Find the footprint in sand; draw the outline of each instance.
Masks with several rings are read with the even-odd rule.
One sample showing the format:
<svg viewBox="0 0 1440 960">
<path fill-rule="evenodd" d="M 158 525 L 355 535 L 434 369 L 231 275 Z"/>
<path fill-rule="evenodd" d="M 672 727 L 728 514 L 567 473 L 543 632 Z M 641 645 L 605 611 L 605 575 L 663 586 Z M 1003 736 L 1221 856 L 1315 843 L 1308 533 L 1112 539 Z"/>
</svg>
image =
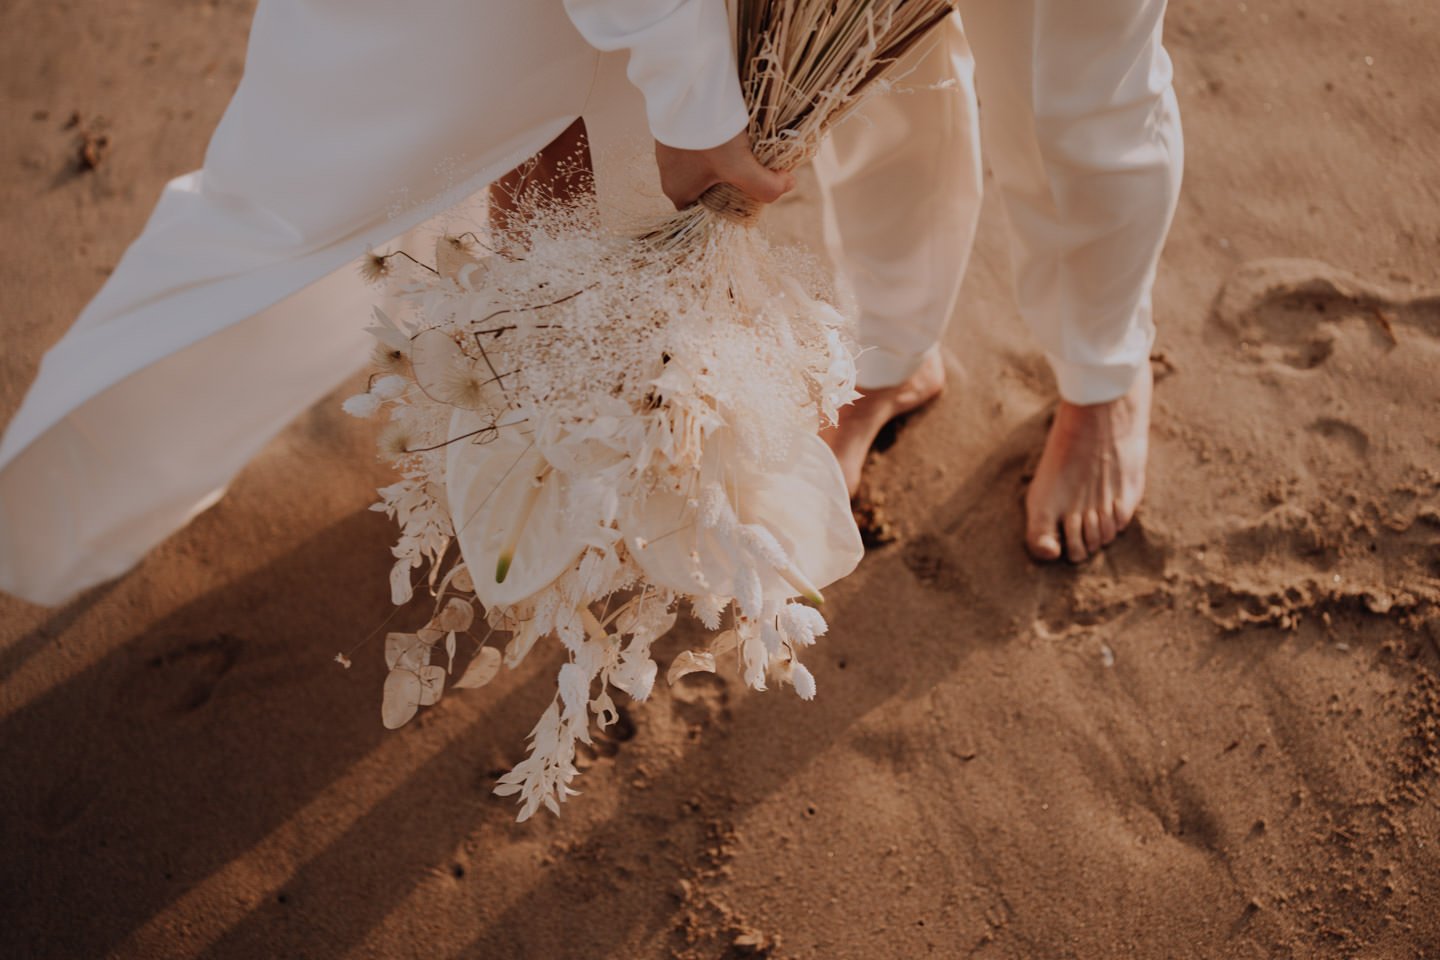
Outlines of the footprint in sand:
<svg viewBox="0 0 1440 960">
<path fill-rule="evenodd" d="M 1363 429 L 1347 421 L 1331 417 L 1321 417 L 1312 422 L 1307 428 L 1313 434 L 1327 442 L 1330 447 L 1350 453 L 1355 457 L 1363 459 L 1370 450 L 1370 437 Z"/>
<path fill-rule="evenodd" d="M 33 811 L 35 825 L 47 836 L 57 835 L 81 818 L 101 796 L 107 781 L 93 770 L 93 764 L 85 764 L 69 771 L 44 793 L 42 802 Z"/>
<path fill-rule="evenodd" d="M 617 718 L 610 724 L 593 732 L 591 744 L 578 744 L 576 762 L 577 769 L 584 771 L 601 760 L 615 758 L 620 752 L 623 744 L 633 739 L 638 731 L 632 715 L 625 705 L 617 703 L 615 709 Z"/>
<path fill-rule="evenodd" d="M 1338 540 L 1312 512 L 1293 503 L 1281 503 L 1254 519 L 1239 523 L 1225 534 L 1223 554 L 1232 562 L 1254 565 L 1278 556 L 1298 559 L 1318 569 L 1329 569 L 1337 558 Z"/>
<path fill-rule="evenodd" d="M 1440 339 L 1440 293 L 1410 297 L 1320 261 L 1297 259 L 1266 259 L 1241 264 L 1228 279 L 1212 313 L 1216 325 L 1251 358 L 1265 365 L 1279 365 L 1301 371 L 1317 370 L 1334 357 L 1341 331 L 1353 325 L 1367 329 L 1372 343 L 1381 350 L 1391 350 L 1412 334 Z"/>
<path fill-rule="evenodd" d="M 688 736 L 692 739 L 698 739 L 705 730 L 713 729 L 728 722 L 731 716 L 728 683 L 725 677 L 717 673 L 695 673 L 680 679 L 670 690 L 670 697 L 673 714 L 686 726 Z"/>
<path fill-rule="evenodd" d="M 221 680 L 237 663 L 244 642 L 225 633 L 210 638 L 192 641 L 171 641 L 136 665 L 117 697 L 117 705 L 127 710 L 139 705 L 148 711 L 188 713 L 203 707 L 211 698 Z"/>
</svg>

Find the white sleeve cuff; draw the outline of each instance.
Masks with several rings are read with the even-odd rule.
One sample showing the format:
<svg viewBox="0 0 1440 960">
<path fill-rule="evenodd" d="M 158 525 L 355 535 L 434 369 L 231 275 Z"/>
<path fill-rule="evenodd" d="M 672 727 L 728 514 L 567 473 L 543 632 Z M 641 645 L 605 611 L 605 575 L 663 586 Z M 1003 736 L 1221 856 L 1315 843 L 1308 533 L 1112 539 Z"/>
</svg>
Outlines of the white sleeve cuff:
<svg viewBox="0 0 1440 960">
<path fill-rule="evenodd" d="M 644 95 L 650 128 L 655 139 L 669 146 L 685 149 L 705 149 L 724 143 L 746 128 L 749 116 L 742 96 L 724 0 L 563 0 L 571 19 L 587 41 L 602 51 L 629 49 L 628 78 Z"/>
</svg>

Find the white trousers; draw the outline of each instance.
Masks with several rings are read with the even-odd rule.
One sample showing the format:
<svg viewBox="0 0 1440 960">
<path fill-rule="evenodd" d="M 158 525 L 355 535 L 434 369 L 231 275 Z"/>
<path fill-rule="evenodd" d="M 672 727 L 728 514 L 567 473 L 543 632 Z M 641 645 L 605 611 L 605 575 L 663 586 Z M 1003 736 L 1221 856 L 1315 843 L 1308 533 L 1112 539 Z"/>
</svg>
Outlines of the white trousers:
<svg viewBox="0 0 1440 960">
<path fill-rule="evenodd" d="M 1053 368 L 1061 395 L 1074 403 L 1100 403 L 1124 394 L 1147 359 L 1154 339 L 1150 294 L 1159 254 L 1176 205 L 1183 164 L 1183 143 L 1169 59 L 1160 42 L 1165 0 L 960 0 L 961 22 L 951 19 L 940 42 L 902 82 L 911 91 L 873 100 L 861 116 L 837 129 L 816 165 L 827 209 L 827 242 L 860 306 L 860 385 L 875 389 L 904 381 L 942 334 L 955 306 L 977 224 L 982 190 L 981 136 L 1008 215 L 1017 305 Z M 985 109 L 977 109 L 976 81 Z"/>
<path fill-rule="evenodd" d="M 644 103 L 575 31 L 558 0 L 433 0 L 406 5 L 387 0 L 261 0 L 252 30 L 244 78 L 211 141 L 203 169 L 169 183 L 145 229 L 69 332 L 49 353 L 0 446 L 0 590 L 50 605 L 127 570 L 152 547 L 218 498 L 239 469 L 292 418 L 362 366 L 370 345 L 362 328 L 374 295 L 350 265 L 368 246 L 383 244 L 480 189 L 584 115 L 593 135 L 644 126 Z M 1014 231 L 1019 300 L 1071 400 L 1107 399 L 1123 391 L 1149 350 L 1149 287 L 1179 180 L 1180 139 L 1159 32 L 1163 3 L 1149 0 L 973 0 L 964 12 L 986 107 L 986 138 Z M 850 275 L 861 305 L 866 387 L 899 381 L 937 341 L 953 308 L 979 207 L 980 173 L 971 62 L 965 40 L 956 27 L 916 75 L 955 80 L 960 92 L 899 95 L 872 104 L 869 122 L 844 126 L 820 166 L 836 253 Z"/>
</svg>

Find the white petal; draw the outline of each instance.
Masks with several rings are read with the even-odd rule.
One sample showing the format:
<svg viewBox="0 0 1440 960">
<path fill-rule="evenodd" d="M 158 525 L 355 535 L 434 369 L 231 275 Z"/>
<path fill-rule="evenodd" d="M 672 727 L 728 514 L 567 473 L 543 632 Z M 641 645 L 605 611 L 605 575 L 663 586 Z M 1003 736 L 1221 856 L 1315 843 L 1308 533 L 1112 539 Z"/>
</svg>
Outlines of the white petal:
<svg viewBox="0 0 1440 960">
<path fill-rule="evenodd" d="M 365 393 L 352 396 L 343 402 L 342 407 L 344 412 L 352 416 L 363 419 L 372 417 L 379 409 L 381 405 L 381 398 L 371 393 Z"/>
<path fill-rule="evenodd" d="M 729 429 L 719 429 L 706 439 L 700 474 L 707 481 L 722 482 L 743 524 L 754 524 L 766 530 L 804 580 L 820 589 L 853 571 L 863 555 L 863 546 L 850 507 L 846 484 L 832 452 L 817 435 L 798 431 L 790 437 L 790 449 L 783 469 L 766 469 L 742 459 Z M 732 597 L 746 592 L 746 600 L 755 603 L 753 579 L 722 535 L 724 523 L 712 529 L 698 524 L 696 504 L 671 491 L 656 491 L 621 517 L 627 540 L 644 538 L 647 547 L 632 554 L 651 582 L 687 596 L 703 592 Z M 788 597 L 802 592 L 776 569 L 759 570 L 765 595 Z"/>
<path fill-rule="evenodd" d="M 400 606 L 408 603 L 413 595 L 413 587 L 411 581 L 412 562 L 406 557 L 393 565 L 390 574 L 390 580 L 392 605 Z"/>
<path fill-rule="evenodd" d="M 400 350 L 408 354 L 410 344 L 409 339 L 380 307 L 374 307 L 373 312 L 374 324 L 365 328 L 366 332 L 370 333 L 390 348 Z"/>
<path fill-rule="evenodd" d="M 618 720 L 619 714 L 612 697 L 605 690 L 591 703 L 591 711 L 596 716 L 598 725 L 602 730 Z"/>
<path fill-rule="evenodd" d="M 741 649 L 745 681 L 753 690 L 762 691 L 766 689 L 765 675 L 769 664 L 769 656 L 759 635 L 759 630 L 741 637 Z"/>
<path fill-rule="evenodd" d="M 715 655 L 711 652 L 700 652 L 685 650 L 676 656 L 667 672 L 667 683 L 672 685 L 681 678 L 694 672 L 708 672 L 713 673 L 715 669 Z"/>
<path fill-rule="evenodd" d="M 543 634 L 534 624 L 532 620 L 521 624 L 515 631 L 506 647 L 504 658 L 505 665 L 513 669 L 518 666 L 533 647 L 535 643 Z"/>
<path fill-rule="evenodd" d="M 796 661 L 791 663 L 790 674 L 791 680 L 798 696 L 804 700 L 812 700 L 816 693 L 816 684 L 813 675 L 803 664 Z"/>
<path fill-rule="evenodd" d="M 863 556 L 863 546 L 850 506 L 849 497 L 841 470 L 830 448 L 815 434 L 793 435 L 784 471 L 746 471 L 739 497 L 739 512 L 742 522 L 759 524 L 771 533 L 803 576 L 817 588 L 823 588 L 852 572 Z"/>
<path fill-rule="evenodd" d="M 392 670 L 385 680 L 382 702 L 382 722 L 387 729 L 397 729 L 409 721 L 417 712 L 421 695 L 421 685 L 419 676 L 411 671 L 397 668 Z"/>
<path fill-rule="evenodd" d="M 730 629 L 717 634 L 710 646 L 710 651 L 713 656 L 718 657 L 737 648 L 740 639 L 737 631 Z"/>
<path fill-rule="evenodd" d="M 816 637 L 826 634 L 828 626 L 823 616 L 818 610 L 801 603 L 789 603 L 781 611 L 779 617 L 779 625 L 788 640 L 795 644 L 803 646 L 813 644 Z"/>
<path fill-rule="evenodd" d="M 479 257 L 472 254 L 465 247 L 454 242 L 449 237 L 441 236 L 436 240 L 436 266 L 438 274 L 447 279 L 456 280 L 462 268 L 480 263 Z"/>
<path fill-rule="evenodd" d="M 444 668 L 437 665 L 422 666 L 417 673 L 420 685 L 419 705 L 426 706 L 431 705 L 439 701 L 443 693 L 445 673 Z"/>
<path fill-rule="evenodd" d="M 451 582 L 455 589 L 464 593 L 472 593 L 474 590 L 474 582 L 467 566 L 461 565 L 452 570 L 453 579 Z"/>
<path fill-rule="evenodd" d="M 492 410 L 504 408 L 504 394 L 488 368 L 469 357 L 449 333 L 439 328 L 432 328 L 415 335 L 410 347 L 413 368 L 417 385 L 432 400 L 467 410 Z"/>
<path fill-rule="evenodd" d="M 500 652 L 492 647 L 483 647 L 471 661 L 459 679 L 454 682 L 453 686 L 459 688 L 477 688 L 488 684 L 497 675 L 501 662 Z"/>
<path fill-rule="evenodd" d="M 574 564 L 585 547 L 583 524 L 577 524 L 564 513 L 563 478 L 550 471 L 527 518 L 503 582 L 496 582 L 497 564 L 509 541 L 523 502 L 534 492 L 535 478 L 545 472 L 546 462 L 513 428 L 506 428 L 497 439 L 484 444 L 461 439 L 449 445 L 447 453 L 447 495 L 460 549 L 473 578 L 476 596 L 488 607 L 508 606 L 522 602 L 544 588 Z M 474 413 L 458 410 L 451 420 L 450 437 L 461 437 L 488 422 Z"/>
<path fill-rule="evenodd" d="M 452 597 L 441 611 L 431 622 L 430 626 L 443 631 L 463 632 L 469 629 L 474 619 L 474 609 L 472 605 L 462 598 Z"/>
<path fill-rule="evenodd" d="M 403 394 L 410 382 L 409 378 L 396 374 L 392 374 L 380 378 L 372 385 L 370 394 L 381 399 L 393 399 Z"/>
<path fill-rule="evenodd" d="M 397 668 L 416 672 L 430 663 L 431 646 L 415 634 L 399 633 L 388 633 L 385 642 L 385 653 L 387 666 L 393 669 Z"/>
<path fill-rule="evenodd" d="M 712 529 L 698 525 L 696 506 L 685 498 L 670 491 L 658 490 L 623 507 L 621 522 L 630 543 L 636 538 L 646 541 L 646 548 L 630 553 L 652 584 L 682 595 L 711 594 L 727 597 L 734 595 L 734 576 L 736 557 Z"/>
<path fill-rule="evenodd" d="M 611 684 L 628 694 L 633 700 L 640 701 L 647 699 L 653 688 L 654 681 L 658 671 L 658 665 L 647 656 L 628 655 L 620 668 L 613 670 L 609 676 Z"/>
</svg>

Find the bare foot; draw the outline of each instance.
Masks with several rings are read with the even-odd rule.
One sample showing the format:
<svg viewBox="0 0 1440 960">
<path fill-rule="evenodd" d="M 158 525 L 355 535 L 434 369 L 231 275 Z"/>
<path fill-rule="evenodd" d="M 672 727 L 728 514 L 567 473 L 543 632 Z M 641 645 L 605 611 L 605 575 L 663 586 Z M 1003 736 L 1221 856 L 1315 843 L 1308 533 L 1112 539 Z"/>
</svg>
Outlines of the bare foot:
<svg viewBox="0 0 1440 960">
<path fill-rule="evenodd" d="M 1073 562 L 1081 562 L 1113 541 L 1132 519 L 1144 492 L 1153 376 L 1147 363 L 1128 393 L 1113 401 L 1089 406 L 1060 402 L 1037 468 L 1026 495 L 1027 548 L 1039 560 L 1057 560 L 1063 553 Z"/>
<path fill-rule="evenodd" d="M 831 448 L 840 464 L 851 497 L 857 492 L 867 453 L 882 429 L 891 419 L 916 409 L 938 396 L 945 387 L 945 370 L 938 350 L 931 350 L 925 357 L 920 367 L 905 381 L 897 386 L 872 390 L 861 390 L 862 397 L 840 410 L 839 425 L 822 430 L 821 436 Z"/>
</svg>

